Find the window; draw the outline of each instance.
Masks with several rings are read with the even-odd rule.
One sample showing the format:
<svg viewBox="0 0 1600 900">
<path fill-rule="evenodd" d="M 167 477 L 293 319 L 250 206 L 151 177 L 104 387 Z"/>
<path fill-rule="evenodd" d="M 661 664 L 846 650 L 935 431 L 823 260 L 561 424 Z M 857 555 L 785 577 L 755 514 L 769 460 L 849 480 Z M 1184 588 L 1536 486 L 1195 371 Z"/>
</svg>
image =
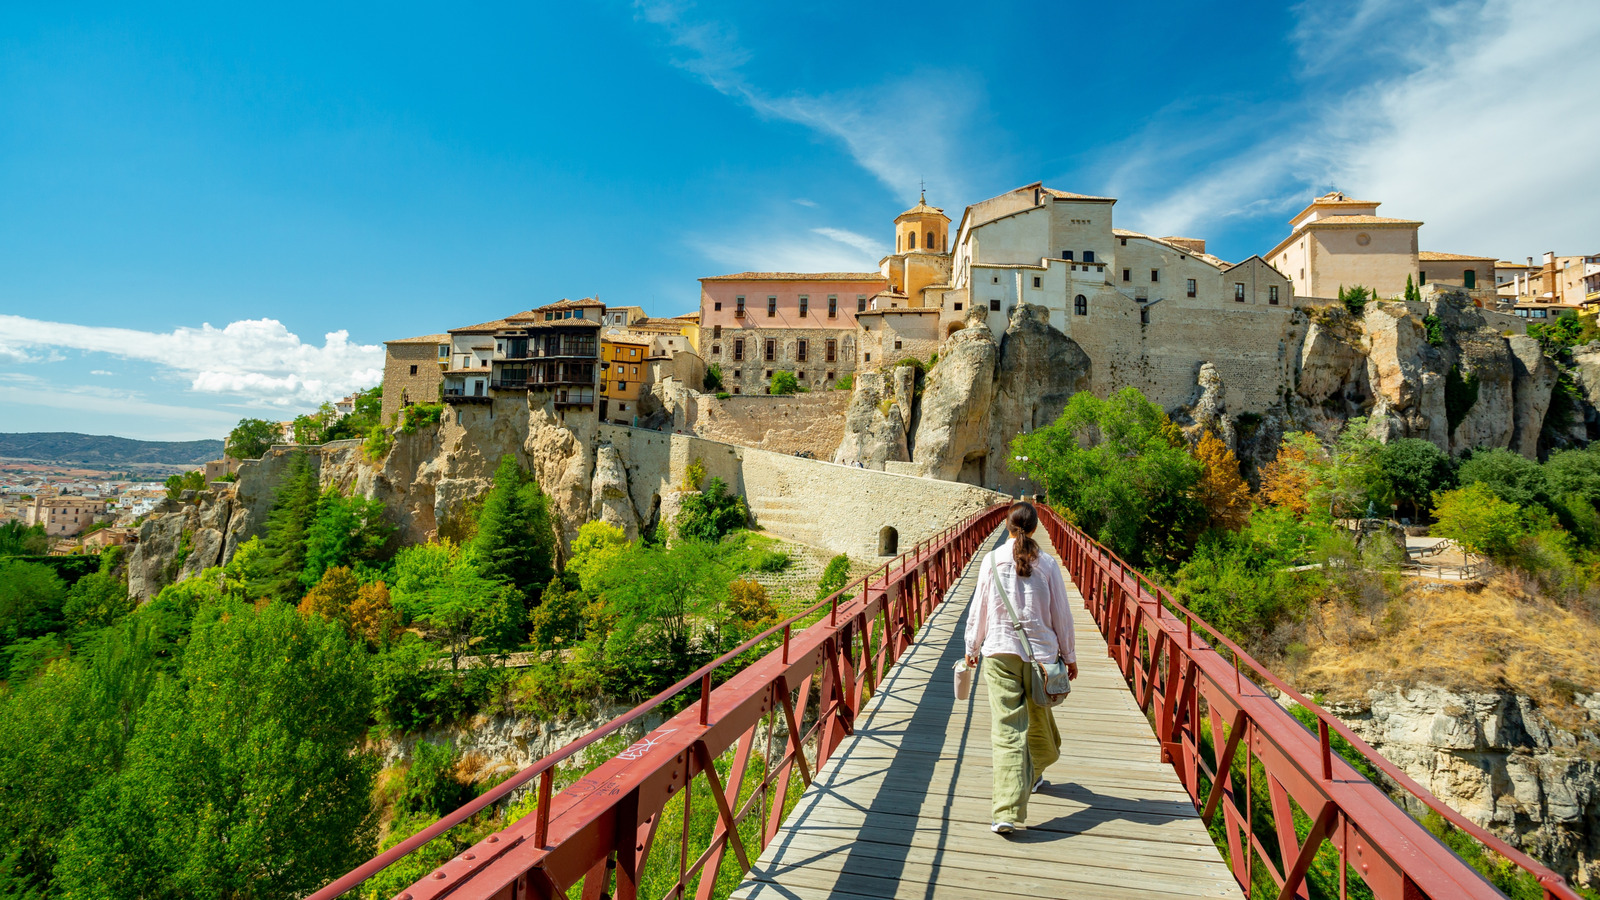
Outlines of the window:
<svg viewBox="0 0 1600 900">
<path fill-rule="evenodd" d="M 1061 251 L 1061 258 L 1064 260 L 1070 261 L 1074 260 L 1074 255 L 1073 251 L 1067 250 Z"/>
<path fill-rule="evenodd" d="M 1275 285 L 1271 285 L 1269 288 L 1269 304 L 1276 305 L 1279 303 L 1279 288 Z"/>
<path fill-rule="evenodd" d="M 1074 313 L 1081 316 L 1086 315 L 1088 307 L 1088 302 L 1085 295 L 1077 294 L 1074 300 Z"/>
<path fill-rule="evenodd" d="M 809 299 L 807 295 L 801 295 L 799 298 L 799 317 L 808 317 Z"/>
<path fill-rule="evenodd" d="M 803 339 L 798 339 L 796 345 L 796 357 L 797 361 L 803 363 L 807 361 L 807 340 Z"/>
<path fill-rule="evenodd" d="M 1000 299 L 991 299 L 989 302 L 989 309 L 992 311 L 999 311 L 1000 307 Z"/>
<path fill-rule="evenodd" d="M 720 339 L 721 335 L 721 325 L 713 325 L 713 339 Z"/>
<path fill-rule="evenodd" d="M 1119 238 L 1120 246 L 1127 246 L 1127 238 Z"/>
<path fill-rule="evenodd" d="M 1155 269 L 1151 269 L 1150 274 L 1150 281 L 1153 283 L 1157 283 L 1159 280 L 1159 270 Z"/>
<path fill-rule="evenodd" d="M 863 354 L 865 362 L 870 362 L 871 358 L 870 351 Z"/>
<path fill-rule="evenodd" d="M 554 319 L 555 315 L 551 312 L 546 312 L 544 316 L 546 321 L 550 321 Z"/>
<path fill-rule="evenodd" d="M 735 317 L 744 317 L 746 312 L 745 303 L 745 298 L 739 295 L 736 299 Z"/>
<path fill-rule="evenodd" d="M 963 311 L 963 303 L 959 301 L 953 302 L 953 307 L 954 311 Z"/>
<path fill-rule="evenodd" d="M 1418 281 L 1419 284 L 1424 284 L 1428 283 L 1425 270 L 1419 272 L 1419 276 Z"/>
<path fill-rule="evenodd" d="M 637 358 L 638 350 L 635 348 L 630 348 L 629 353 L 629 358 Z"/>
<path fill-rule="evenodd" d="M 765 378 L 771 379 L 773 375 L 773 370 L 766 370 L 765 374 Z"/>
<path fill-rule="evenodd" d="M 626 403 L 618 403 L 618 410 L 621 412 L 626 412 L 627 408 Z M 621 387 L 619 384 L 619 388 Z"/>
<path fill-rule="evenodd" d="M 1463 270 L 1463 279 L 1464 287 L 1468 289 L 1475 289 L 1475 270 L 1471 269 Z"/>
<path fill-rule="evenodd" d="M 767 361 L 773 361 L 775 358 L 776 343 L 774 339 L 767 339 L 764 344 L 764 359 Z"/>
<path fill-rule="evenodd" d="M 744 357 L 744 341 L 741 339 L 735 339 L 733 345 L 733 359 L 736 361 L 742 361 Z"/>
<path fill-rule="evenodd" d="M 1122 282 L 1131 282 L 1131 269 L 1125 267 L 1122 271 Z"/>
<path fill-rule="evenodd" d="M 735 369 L 733 375 L 736 380 L 742 377 L 742 370 L 738 369 Z"/>
<path fill-rule="evenodd" d="M 995 284 L 999 284 L 999 280 L 998 276 L 992 276 L 992 283 Z"/>
<path fill-rule="evenodd" d="M 1142 325 L 1148 325 L 1150 322 L 1149 306 L 1140 307 L 1140 320 Z"/>
<path fill-rule="evenodd" d="M 415 365 L 411 365 L 409 368 L 409 374 L 413 375 L 417 375 L 418 367 Z"/>
<path fill-rule="evenodd" d="M 1034 276 L 1032 280 L 1033 286 L 1035 288 L 1041 288 L 1041 278 L 1038 276 Z"/>
<path fill-rule="evenodd" d="M 774 296 L 769 296 L 767 299 L 767 317 L 774 317 L 776 312 L 776 302 L 777 298 Z"/>
<path fill-rule="evenodd" d="M 721 352 L 720 344 L 713 344 L 711 350 L 713 356 L 720 356 Z"/>
<path fill-rule="evenodd" d="M 831 363 L 836 361 L 836 353 L 837 341 L 833 339 L 829 339 L 826 343 L 826 361 Z M 828 377 L 832 377 L 831 372 Z"/>
<path fill-rule="evenodd" d="M 828 318 L 837 318 L 837 295 L 828 295 Z"/>
<path fill-rule="evenodd" d="M 634 375 L 634 376 L 638 375 L 638 366 L 632 366 L 629 374 Z"/>
<path fill-rule="evenodd" d="M 826 374 L 826 379 L 830 381 L 835 380 L 835 375 L 834 371 L 829 370 Z"/>
<path fill-rule="evenodd" d="M 934 249 L 934 244 L 935 236 L 934 232 L 931 231 L 925 234 L 925 249 Z"/>
<path fill-rule="evenodd" d="M 1082 261 L 1086 263 L 1095 263 L 1095 256 L 1094 251 L 1090 250 L 1083 251 Z"/>
<path fill-rule="evenodd" d="M 857 313 L 866 311 L 867 303 L 865 295 L 857 295 Z"/>
<path fill-rule="evenodd" d="M 1245 301 L 1245 287 L 1244 283 L 1234 283 L 1234 300 L 1241 303 Z"/>
<path fill-rule="evenodd" d="M 714 311 L 721 311 L 722 305 L 720 301 L 714 303 Z"/>
<path fill-rule="evenodd" d="M 1187 297 L 1192 298 L 1197 297 L 1197 285 L 1195 279 L 1186 279 L 1186 289 Z"/>
</svg>

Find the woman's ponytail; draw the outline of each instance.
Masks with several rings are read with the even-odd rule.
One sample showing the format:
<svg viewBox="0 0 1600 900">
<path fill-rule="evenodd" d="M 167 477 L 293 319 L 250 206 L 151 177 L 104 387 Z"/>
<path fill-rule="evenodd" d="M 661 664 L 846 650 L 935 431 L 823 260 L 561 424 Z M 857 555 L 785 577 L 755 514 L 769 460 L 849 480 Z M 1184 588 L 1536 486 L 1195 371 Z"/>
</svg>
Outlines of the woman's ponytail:
<svg viewBox="0 0 1600 900">
<path fill-rule="evenodd" d="M 1038 522 L 1037 511 L 1031 503 L 1017 502 L 1012 506 L 1007 519 L 1008 532 L 1013 539 L 1013 558 L 1018 576 L 1029 577 L 1032 573 L 1034 563 L 1038 560 L 1041 551 L 1038 544 L 1031 536 L 1036 529 Z"/>
</svg>

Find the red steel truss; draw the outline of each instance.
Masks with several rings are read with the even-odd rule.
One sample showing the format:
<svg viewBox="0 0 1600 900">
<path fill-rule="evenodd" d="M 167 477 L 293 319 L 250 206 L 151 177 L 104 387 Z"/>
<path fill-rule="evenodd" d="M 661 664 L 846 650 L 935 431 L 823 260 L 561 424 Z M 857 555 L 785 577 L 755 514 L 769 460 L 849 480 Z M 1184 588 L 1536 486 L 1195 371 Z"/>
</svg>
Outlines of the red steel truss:
<svg viewBox="0 0 1600 900">
<path fill-rule="evenodd" d="M 664 896 L 709 900 L 730 849 L 741 874 L 778 831 L 795 775 L 807 784 L 852 728 L 853 714 L 911 642 L 913 635 L 1003 518 L 1008 506 L 999 504 L 945 529 L 872 573 L 709 664 L 651 700 L 549 756 L 308 898 L 332 900 L 523 786 L 537 781 L 538 810 L 453 858 L 398 895 L 395 900 L 555 898 L 581 883 L 583 899 L 634 900 L 669 801 L 684 794 L 680 834 L 672 835 L 678 876 Z M 554 793 L 556 768 L 592 745 L 689 695 L 699 699 L 577 782 Z M 708 845 L 691 860 L 690 807 L 710 801 L 717 819 Z M 713 689 L 712 673 L 769 639 L 781 644 Z M 754 816 L 760 846 L 746 846 L 739 829 Z M 725 782 L 713 762 L 731 748 L 735 754 Z M 758 760 L 762 763 L 754 786 L 744 783 Z M 820 621 L 796 631 L 795 626 L 820 613 Z"/>
<path fill-rule="evenodd" d="M 1214 826 L 1220 810 L 1229 860 L 1237 879 L 1248 891 L 1256 866 L 1264 867 L 1282 898 L 1309 897 L 1305 880 L 1316 853 L 1328 840 L 1339 853 L 1339 897 L 1347 895 L 1347 863 L 1380 900 L 1499 898 L 1504 896 L 1330 747 L 1330 731 L 1342 737 L 1371 764 L 1432 811 L 1535 877 L 1548 899 L 1580 900 L 1559 876 L 1442 803 L 1320 707 L 1290 687 L 1157 586 L 1051 509 L 1040 507 L 1046 530 L 1081 592 L 1139 704 L 1152 717 L 1164 760 L 1174 767 L 1208 825 Z M 1256 834 L 1252 781 L 1264 770 L 1275 834 Z M 1266 692 L 1256 678 L 1315 714 L 1318 731 L 1309 731 Z M 1303 840 L 1295 828 L 1290 798 L 1313 824 Z M 1277 863 L 1262 839 L 1275 843 Z M 1201 777 L 1211 785 L 1202 795 Z"/>
</svg>

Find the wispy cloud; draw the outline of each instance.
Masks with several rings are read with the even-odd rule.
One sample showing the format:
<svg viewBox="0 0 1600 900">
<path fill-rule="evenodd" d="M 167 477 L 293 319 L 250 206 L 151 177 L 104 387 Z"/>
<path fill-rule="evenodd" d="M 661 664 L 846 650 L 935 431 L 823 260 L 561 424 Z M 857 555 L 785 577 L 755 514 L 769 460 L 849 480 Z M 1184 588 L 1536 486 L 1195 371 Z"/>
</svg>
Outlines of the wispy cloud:
<svg viewBox="0 0 1600 900">
<path fill-rule="evenodd" d="M 1305 3 L 1297 8 L 1296 46 L 1304 95 L 1289 101 L 1218 112 L 1201 121 L 1189 109 L 1158 117 L 1122 148 L 1114 182 L 1137 228 L 1184 234 L 1234 218 L 1292 211 L 1321 191 L 1335 188 L 1385 202 L 1384 212 L 1425 220 L 1424 248 L 1512 256 L 1569 246 L 1569 252 L 1586 252 L 1598 229 L 1589 190 L 1600 121 L 1582 112 L 1589 85 L 1600 83 L 1600 6 L 1584 0 L 1478 0 L 1408 3 L 1362 0 L 1352 6 Z M 1181 133 L 1258 134 L 1259 138 L 1221 147 L 1169 139 Z M 1188 175 L 1180 181 L 1170 178 L 1174 167 Z"/>
<path fill-rule="evenodd" d="M 865 272 L 876 271 L 883 253 L 881 245 L 861 235 L 841 229 L 818 228 L 774 241 L 769 235 L 743 236 L 732 238 L 690 238 L 690 245 L 711 260 L 729 271 L 773 271 L 796 272 L 847 271 Z"/>
<path fill-rule="evenodd" d="M 259 404 L 283 407 L 312 404 L 378 383 L 382 376 L 382 347 L 350 343 L 346 330 L 327 333 L 321 346 L 304 342 L 277 319 L 238 320 L 218 329 L 207 323 L 198 328 L 180 328 L 164 333 L 54 322 L 0 314 L 0 346 L 55 353 L 73 350 L 150 363 L 165 372 L 188 380 L 192 391 L 205 394 L 232 395 Z"/>
<path fill-rule="evenodd" d="M 858 233 L 842 229 L 827 227 L 812 228 L 814 233 L 854 248 L 873 260 L 880 260 L 887 252 L 886 246 L 880 242 Z"/>
<path fill-rule="evenodd" d="M 930 180 L 942 196 L 965 197 L 968 170 L 973 163 L 957 140 L 971 132 L 971 122 L 982 105 L 981 81 L 975 74 L 955 73 L 948 70 L 913 70 L 897 81 L 845 91 L 813 94 L 771 92 L 751 82 L 742 70 L 753 54 L 741 44 L 734 26 L 694 15 L 693 4 L 671 0 L 639 0 L 635 6 L 639 19 L 660 29 L 672 51 L 671 63 L 762 116 L 797 123 L 844 147 L 856 162 L 904 201 L 916 197 L 920 180 Z M 917 135 L 915 142 L 904 139 L 907 134 Z"/>
<path fill-rule="evenodd" d="M 795 204 L 809 208 L 817 208 L 818 204 L 814 201 L 806 198 L 795 198 L 793 201 Z"/>
</svg>

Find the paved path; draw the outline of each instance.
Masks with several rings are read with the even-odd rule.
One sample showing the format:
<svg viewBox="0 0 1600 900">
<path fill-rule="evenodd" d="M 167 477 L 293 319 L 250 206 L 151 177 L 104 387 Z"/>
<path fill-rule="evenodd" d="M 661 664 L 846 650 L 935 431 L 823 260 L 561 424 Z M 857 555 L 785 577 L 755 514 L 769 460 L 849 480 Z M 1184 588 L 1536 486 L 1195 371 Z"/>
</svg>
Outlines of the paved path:
<svg viewBox="0 0 1600 900">
<path fill-rule="evenodd" d="M 1044 774 L 1051 784 L 1030 800 L 1028 829 L 1007 838 L 990 833 L 990 716 L 980 671 L 971 702 L 955 701 L 950 670 L 963 651 L 962 632 L 981 554 L 896 667 L 856 718 L 854 735 L 846 738 L 732 897 L 736 900 L 810 900 L 823 897 L 862 898 L 1081 898 L 1243 897 L 1171 767 L 1159 761 L 1158 743 L 1113 662 L 1071 582 L 1080 674 L 1069 700 L 1055 711 L 1063 736 L 1063 759 Z"/>
</svg>

